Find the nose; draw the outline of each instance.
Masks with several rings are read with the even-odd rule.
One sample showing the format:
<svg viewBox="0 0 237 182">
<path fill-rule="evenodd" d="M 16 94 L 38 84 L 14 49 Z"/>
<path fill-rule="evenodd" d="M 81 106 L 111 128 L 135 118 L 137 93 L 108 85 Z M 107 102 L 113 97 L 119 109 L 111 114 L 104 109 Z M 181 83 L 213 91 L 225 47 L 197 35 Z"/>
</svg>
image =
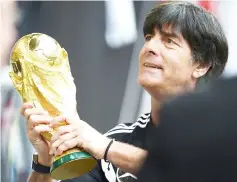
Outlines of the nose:
<svg viewBox="0 0 237 182">
<path fill-rule="evenodd" d="M 145 52 L 151 54 L 152 54 L 158 57 L 160 55 L 161 41 L 154 37 L 152 38 L 147 43 L 146 41 L 145 48 Z"/>
</svg>

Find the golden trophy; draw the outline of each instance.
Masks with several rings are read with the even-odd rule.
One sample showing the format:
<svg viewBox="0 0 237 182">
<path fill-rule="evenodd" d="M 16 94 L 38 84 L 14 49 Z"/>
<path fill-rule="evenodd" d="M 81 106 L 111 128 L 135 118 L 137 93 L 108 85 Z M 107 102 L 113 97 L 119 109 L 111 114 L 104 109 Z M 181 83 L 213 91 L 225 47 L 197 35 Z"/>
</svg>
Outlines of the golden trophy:
<svg viewBox="0 0 237 182">
<path fill-rule="evenodd" d="M 24 36 L 15 43 L 10 56 L 10 62 L 11 68 L 9 74 L 12 80 L 14 86 L 18 92 L 23 102 L 32 102 L 36 108 L 41 108 L 48 111 L 51 116 L 56 116 L 64 113 L 65 115 L 79 118 L 77 111 L 76 92 L 76 87 L 70 69 L 68 57 L 66 50 L 62 48 L 56 40 L 49 36 L 41 33 L 33 33 Z M 96 160 L 91 155 L 77 148 L 66 150 L 61 156 L 54 156 L 50 171 L 53 178 L 59 180 L 69 179 L 80 176 L 88 172 L 96 166 Z M 54 128 L 52 132 L 47 132 L 41 134 L 46 140 L 50 141 L 52 134 L 58 128 Z M 66 125 L 66 122 L 62 122 L 61 125 Z"/>
</svg>

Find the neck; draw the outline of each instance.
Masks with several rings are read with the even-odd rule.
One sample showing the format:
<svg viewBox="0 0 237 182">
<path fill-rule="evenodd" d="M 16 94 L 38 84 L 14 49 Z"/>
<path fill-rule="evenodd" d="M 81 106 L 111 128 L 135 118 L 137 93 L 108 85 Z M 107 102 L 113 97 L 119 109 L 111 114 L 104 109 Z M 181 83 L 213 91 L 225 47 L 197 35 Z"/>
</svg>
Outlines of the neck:
<svg viewBox="0 0 237 182">
<path fill-rule="evenodd" d="M 151 112 L 152 124 L 154 125 L 158 125 L 159 123 L 159 113 L 162 101 L 161 103 L 161 100 L 158 100 L 152 97 L 151 100 Z"/>
<path fill-rule="evenodd" d="M 164 99 L 172 98 L 170 97 L 181 95 L 185 93 L 191 92 L 195 90 L 196 82 L 196 80 L 195 80 L 189 84 L 188 85 L 187 87 L 181 87 L 178 91 L 177 89 L 174 95 L 174 93 L 169 95 L 163 96 L 158 97 L 160 98 L 154 97 L 152 95 L 151 100 L 151 114 L 152 124 L 154 125 L 158 125 L 160 121 L 160 112 L 161 104 L 166 100 Z"/>
</svg>

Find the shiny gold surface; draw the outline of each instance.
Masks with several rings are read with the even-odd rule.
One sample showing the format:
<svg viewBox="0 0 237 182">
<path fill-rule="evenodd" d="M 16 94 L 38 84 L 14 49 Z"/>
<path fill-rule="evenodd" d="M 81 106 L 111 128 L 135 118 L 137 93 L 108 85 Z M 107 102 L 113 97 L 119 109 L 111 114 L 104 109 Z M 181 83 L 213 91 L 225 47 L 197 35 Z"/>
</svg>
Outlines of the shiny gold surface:
<svg viewBox="0 0 237 182">
<path fill-rule="evenodd" d="M 51 176 L 55 179 L 60 180 L 69 179 L 73 176 L 75 177 L 80 176 L 86 173 L 96 166 L 96 161 L 93 157 L 82 151 L 80 152 L 76 152 L 75 149 L 71 149 L 67 151 L 67 154 L 65 154 L 53 162 L 52 166 L 51 167 Z M 80 160 L 74 160 L 77 159 L 80 158 Z"/>
<path fill-rule="evenodd" d="M 56 116 L 62 113 L 71 116 L 77 116 L 76 104 L 76 89 L 73 78 L 71 74 L 68 58 L 67 52 L 52 38 L 44 34 L 37 33 L 33 33 L 25 36 L 20 39 L 14 46 L 11 55 L 10 60 L 12 69 L 9 73 L 15 87 L 19 93 L 24 103 L 25 102 L 33 102 L 36 107 L 44 109 L 48 111 L 51 116 Z"/>
<path fill-rule="evenodd" d="M 86 173 L 91 170 L 91 166 L 95 166 L 96 163 L 94 158 L 90 157 L 91 158 L 87 158 L 74 161 L 68 162 L 58 167 L 57 170 L 53 170 L 51 173 L 51 176 L 55 179 L 60 180 L 71 179 L 71 176 L 80 176 Z M 78 168 L 78 166 L 83 166 L 80 168 Z M 72 170 L 67 170 L 70 169 Z"/>
<path fill-rule="evenodd" d="M 11 68 L 9 74 L 16 89 L 21 97 L 23 102 L 32 102 L 37 107 L 48 111 L 51 116 L 55 116 L 62 114 L 73 117 L 79 117 L 77 113 L 76 93 L 76 89 L 73 78 L 71 74 L 67 51 L 61 47 L 56 40 L 47 35 L 39 33 L 31 33 L 33 34 L 26 35 L 17 41 L 12 50 L 10 58 Z M 63 164 L 52 171 L 56 179 L 61 179 L 57 176 L 63 177 L 65 175 L 70 178 L 77 177 L 68 175 L 68 172 L 64 174 L 64 168 L 71 165 L 76 170 L 87 171 L 95 166 L 90 162 L 93 158 L 89 157 L 88 159 L 79 159 Z M 51 132 L 41 133 L 49 142 L 53 131 Z M 69 152 L 65 152 L 65 153 L 54 159 L 54 161 L 58 160 Z M 81 151 L 78 149 L 74 149 L 72 153 Z M 67 123 L 63 122 L 60 124 L 64 125 Z"/>
</svg>

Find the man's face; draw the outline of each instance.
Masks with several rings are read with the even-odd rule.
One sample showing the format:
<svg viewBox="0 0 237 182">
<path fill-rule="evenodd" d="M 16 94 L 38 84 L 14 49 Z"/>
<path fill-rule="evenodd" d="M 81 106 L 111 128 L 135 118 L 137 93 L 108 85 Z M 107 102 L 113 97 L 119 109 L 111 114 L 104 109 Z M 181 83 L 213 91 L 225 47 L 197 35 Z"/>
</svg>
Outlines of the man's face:
<svg viewBox="0 0 237 182">
<path fill-rule="evenodd" d="M 188 44 L 180 34 L 172 34 L 172 31 L 167 28 L 161 32 L 155 27 L 153 34 L 149 34 L 145 35 L 145 43 L 143 47 L 140 52 L 139 59 L 140 60 L 139 67 L 139 71 L 138 80 L 139 84 L 145 88 L 152 96 L 158 98 L 167 95 L 176 95 L 185 91 L 189 89 L 193 83 L 193 79 L 192 75 L 195 68 L 192 62 L 191 50 Z"/>
</svg>

